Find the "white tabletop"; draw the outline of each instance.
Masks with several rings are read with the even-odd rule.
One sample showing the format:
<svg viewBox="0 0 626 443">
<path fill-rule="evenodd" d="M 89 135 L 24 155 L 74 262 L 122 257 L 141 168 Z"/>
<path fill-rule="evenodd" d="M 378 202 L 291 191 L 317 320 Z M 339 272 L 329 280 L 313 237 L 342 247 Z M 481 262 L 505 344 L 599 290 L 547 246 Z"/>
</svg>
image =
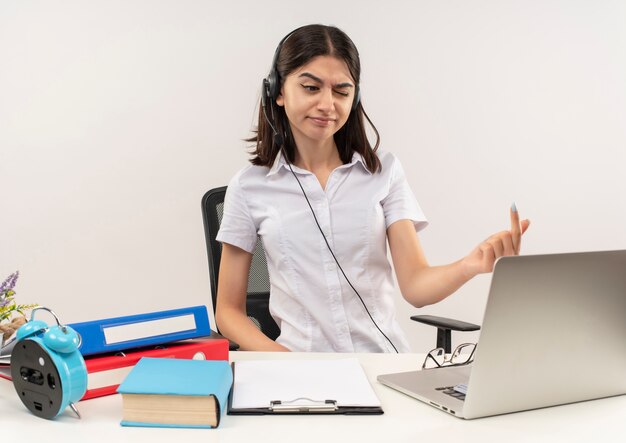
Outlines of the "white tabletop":
<svg viewBox="0 0 626 443">
<path fill-rule="evenodd" d="M 195 429 L 129 428 L 119 426 L 122 411 L 120 395 L 115 395 L 79 402 L 78 407 L 83 419 L 78 419 L 69 410 L 54 420 L 46 420 L 33 416 L 21 403 L 10 382 L 0 379 L 0 421 L 2 441 L 57 442 L 99 442 L 116 443 L 146 441 L 151 442 L 178 443 L 190 438 L 194 441 L 227 443 L 232 442 L 354 442 L 445 442 L 449 441 L 470 442 L 561 442 L 626 441 L 626 396 L 617 397 L 501 416 L 466 421 L 452 416 L 378 383 L 375 376 L 384 373 L 413 370 L 421 364 L 424 355 L 285 353 L 231 352 L 231 361 L 266 359 L 330 359 L 352 357 L 358 358 L 381 401 L 385 414 L 376 416 L 304 416 L 223 416 L 219 429 Z"/>
</svg>

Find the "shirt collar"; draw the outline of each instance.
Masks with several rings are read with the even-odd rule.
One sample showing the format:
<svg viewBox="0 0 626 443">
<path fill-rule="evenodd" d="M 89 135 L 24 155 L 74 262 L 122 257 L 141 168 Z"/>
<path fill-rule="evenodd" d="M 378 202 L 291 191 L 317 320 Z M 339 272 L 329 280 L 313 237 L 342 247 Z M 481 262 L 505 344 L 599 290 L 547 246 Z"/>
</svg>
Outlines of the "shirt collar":
<svg viewBox="0 0 626 443">
<path fill-rule="evenodd" d="M 281 168 L 282 167 L 286 167 L 284 168 L 288 169 L 287 165 L 281 151 L 279 151 L 275 158 L 271 167 L 266 175 L 268 177 L 273 175 L 277 173 Z"/>
<path fill-rule="evenodd" d="M 279 152 L 275 159 L 266 176 L 268 177 L 275 174 L 282 168 L 289 169 L 281 150 Z M 354 152 L 352 158 L 350 162 L 339 167 L 338 169 L 342 169 L 349 168 L 359 162 L 362 166 L 364 171 L 371 175 L 371 171 L 368 169 L 364 159 L 360 153 Z"/>
</svg>

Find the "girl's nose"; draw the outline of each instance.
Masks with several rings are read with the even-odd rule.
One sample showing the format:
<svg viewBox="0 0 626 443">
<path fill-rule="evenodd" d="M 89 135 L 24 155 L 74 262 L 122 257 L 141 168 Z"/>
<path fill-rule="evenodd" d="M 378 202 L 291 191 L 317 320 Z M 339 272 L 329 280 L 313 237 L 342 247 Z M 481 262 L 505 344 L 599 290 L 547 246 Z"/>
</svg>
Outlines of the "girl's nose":
<svg viewBox="0 0 626 443">
<path fill-rule="evenodd" d="M 319 95 L 318 108 L 320 110 L 328 112 L 334 110 L 334 99 L 333 92 L 331 88 L 324 88 Z"/>
</svg>

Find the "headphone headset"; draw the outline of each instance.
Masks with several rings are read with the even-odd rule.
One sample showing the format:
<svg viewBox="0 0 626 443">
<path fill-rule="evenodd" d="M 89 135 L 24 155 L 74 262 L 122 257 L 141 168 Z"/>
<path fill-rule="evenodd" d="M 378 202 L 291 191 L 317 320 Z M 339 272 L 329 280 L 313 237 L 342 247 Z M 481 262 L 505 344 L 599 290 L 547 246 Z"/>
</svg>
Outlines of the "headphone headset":
<svg viewBox="0 0 626 443">
<path fill-rule="evenodd" d="M 272 121 L 274 117 L 273 106 L 271 106 L 270 100 L 275 101 L 280 92 L 280 80 L 277 68 L 277 61 L 284 42 L 297 31 L 302 27 L 291 32 L 280 41 L 273 58 L 270 72 L 267 78 L 264 78 L 262 82 L 261 105 L 262 111 L 266 121 L 273 131 L 274 144 L 279 147 L 292 174 L 296 180 L 309 207 L 315 222 L 324 240 L 327 247 L 345 279 L 351 288 L 356 294 L 372 322 L 377 329 L 397 353 L 399 352 L 393 343 L 377 324 L 359 293 L 350 281 L 338 261 L 320 225 L 306 193 L 299 179 L 293 170 L 290 162 L 284 148 L 284 138 L 276 129 Z M 360 90 L 358 84 L 355 87 L 355 96 L 352 105 L 352 112 L 356 109 L 360 101 Z M 269 104 L 272 120 L 268 116 L 266 107 Z"/>
<path fill-rule="evenodd" d="M 16 343 L 11 355 L 11 375 L 16 392 L 26 407 L 37 416 L 48 419 L 56 417 L 68 406 L 81 418 L 74 404 L 79 401 L 85 394 L 87 387 L 87 372 L 84 360 L 78 349 L 81 344 L 81 336 L 69 326 L 62 325 L 54 312 L 44 307 L 35 307 L 32 312 L 30 320 L 18 329 L 16 336 Z M 33 320 L 36 310 L 46 310 L 55 318 L 57 325 L 50 327 L 43 320 Z"/>
<path fill-rule="evenodd" d="M 304 27 L 299 27 L 288 34 L 280 41 L 275 51 L 272 61 L 270 71 L 267 77 L 262 80 L 262 94 L 261 98 L 263 107 L 265 107 L 269 100 L 275 101 L 278 97 L 280 93 L 280 76 L 277 68 L 277 64 L 280 53 L 284 44 L 294 33 L 303 28 Z M 360 101 L 360 89 L 358 84 L 355 85 L 354 97 L 351 108 L 353 112 L 357 107 Z"/>
</svg>

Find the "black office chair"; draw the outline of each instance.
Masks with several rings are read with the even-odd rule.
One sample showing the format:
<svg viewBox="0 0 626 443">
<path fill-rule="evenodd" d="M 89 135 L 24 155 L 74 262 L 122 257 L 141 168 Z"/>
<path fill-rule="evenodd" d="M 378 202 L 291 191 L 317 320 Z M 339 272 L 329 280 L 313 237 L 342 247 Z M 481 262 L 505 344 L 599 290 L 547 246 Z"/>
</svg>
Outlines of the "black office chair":
<svg viewBox="0 0 626 443">
<path fill-rule="evenodd" d="M 266 259 L 260 238 L 258 239 L 254 252 L 248 281 L 247 300 L 246 307 L 248 315 L 264 334 L 272 339 L 276 339 L 280 333 L 280 329 L 269 313 L 269 297 L 270 285 Z M 221 257 L 221 244 L 215 240 L 222 219 L 224 199 L 227 187 L 220 187 L 209 191 L 202 197 L 202 208 L 208 257 L 212 299 L 214 312 L 216 303 L 220 261 Z M 437 347 L 443 348 L 447 354 L 451 353 L 451 331 L 475 331 L 481 329 L 478 325 L 447 318 L 425 315 L 416 315 L 411 317 L 412 320 L 437 327 Z"/>
<path fill-rule="evenodd" d="M 265 254 L 260 239 L 258 239 L 253 255 L 248 281 L 246 308 L 248 316 L 265 335 L 274 340 L 280 335 L 280 329 L 270 314 L 269 307 L 270 284 Z M 216 305 L 219 271 L 222 249 L 221 243 L 215 240 L 222 220 L 224 199 L 227 187 L 226 186 L 210 190 L 202 198 L 202 211 L 207 249 L 212 299 L 214 313 Z"/>
</svg>

